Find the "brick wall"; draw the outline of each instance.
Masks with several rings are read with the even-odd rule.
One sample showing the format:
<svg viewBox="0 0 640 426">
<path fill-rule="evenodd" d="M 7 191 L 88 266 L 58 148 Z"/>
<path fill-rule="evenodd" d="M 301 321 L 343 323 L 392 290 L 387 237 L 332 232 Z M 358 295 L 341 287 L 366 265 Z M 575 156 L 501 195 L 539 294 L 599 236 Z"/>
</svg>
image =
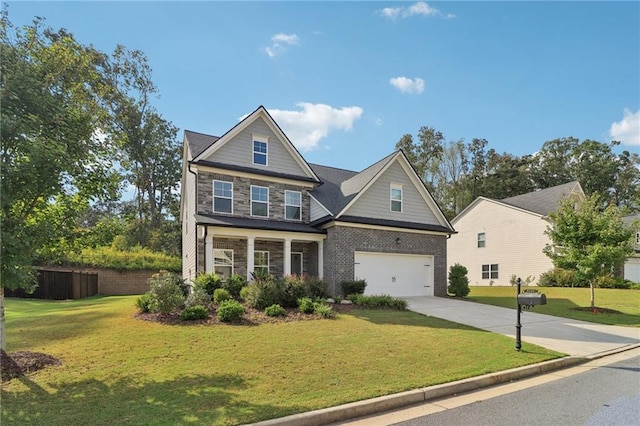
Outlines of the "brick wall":
<svg viewBox="0 0 640 426">
<path fill-rule="evenodd" d="M 76 271 L 97 273 L 98 277 L 98 293 L 102 295 L 129 295 L 142 294 L 150 290 L 146 280 L 159 271 L 119 271 L 110 269 L 84 268 L 80 267 L 76 268 L 61 267 L 59 268 L 47 266 L 47 270 L 62 271 Z"/>
<path fill-rule="evenodd" d="M 340 282 L 354 279 L 354 251 L 418 254 L 434 256 L 434 295 L 439 296 L 445 296 L 447 283 L 446 256 L 446 236 L 395 231 L 378 230 L 343 226 L 334 226 L 327 229 L 327 236 L 324 247 L 324 278 L 329 284 L 335 295 L 340 293 Z M 400 238 L 401 244 L 396 243 L 396 238 Z"/>
</svg>

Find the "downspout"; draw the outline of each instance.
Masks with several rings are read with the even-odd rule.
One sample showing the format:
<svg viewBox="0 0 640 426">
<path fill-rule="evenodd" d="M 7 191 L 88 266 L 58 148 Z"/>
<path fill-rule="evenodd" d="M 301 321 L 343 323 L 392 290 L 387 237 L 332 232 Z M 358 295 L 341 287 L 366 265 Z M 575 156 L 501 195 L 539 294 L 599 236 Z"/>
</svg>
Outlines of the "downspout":
<svg viewBox="0 0 640 426">
<path fill-rule="evenodd" d="M 191 168 L 192 163 L 188 161 L 188 172 L 194 175 L 195 179 L 194 204 L 194 208 L 197 213 L 197 200 L 198 178 L 198 174 L 192 171 Z M 198 225 L 197 220 L 194 224 L 194 231 L 196 237 L 194 241 L 195 245 L 195 258 L 196 262 L 195 267 L 196 270 L 194 271 L 197 277 L 198 248 Z M 206 236 L 207 229 L 205 226 L 205 238 Z M 206 237 L 204 243 L 206 248 Z"/>
</svg>

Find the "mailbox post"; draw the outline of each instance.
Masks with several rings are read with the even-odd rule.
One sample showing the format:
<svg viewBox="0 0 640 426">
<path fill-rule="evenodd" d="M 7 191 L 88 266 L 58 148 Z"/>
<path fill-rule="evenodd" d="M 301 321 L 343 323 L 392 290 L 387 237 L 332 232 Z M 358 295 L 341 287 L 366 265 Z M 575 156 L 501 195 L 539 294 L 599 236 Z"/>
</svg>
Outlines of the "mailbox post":
<svg viewBox="0 0 640 426">
<path fill-rule="evenodd" d="M 536 305 L 546 305 L 546 295 L 537 292 L 527 291 L 521 294 L 521 279 L 517 277 L 517 311 L 516 334 L 516 343 L 515 347 L 516 351 L 521 351 L 521 319 L 522 307 L 523 305 L 530 308 Z"/>
</svg>

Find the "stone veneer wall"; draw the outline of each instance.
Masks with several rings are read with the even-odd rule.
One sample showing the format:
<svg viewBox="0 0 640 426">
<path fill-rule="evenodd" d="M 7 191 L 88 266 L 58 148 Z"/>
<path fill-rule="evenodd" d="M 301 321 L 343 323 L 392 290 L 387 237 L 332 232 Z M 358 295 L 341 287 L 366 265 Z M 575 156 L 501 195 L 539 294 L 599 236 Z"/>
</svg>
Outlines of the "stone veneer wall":
<svg viewBox="0 0 640 426">
<path fill-rule="evenodd" d="M 446 236 L 405 232 L 358 228 L 338 225 L 327 229 L 327 238 L 324 245 L 324 280 L 328 282 L 330 291 L 336 294 L 340 293 L 340 282 L 354 279 L 354 251 L 360 251 L 434 255 L 434 296 L 445 296 L 447 284 L 446 255 Z M 400 244 L 396 244 L 396 238 L 400 238 Z"/>
<path fill-rule="evenodd" d="M 47 266 L 46 269 L 56 271 L 77 271 L 97 273 L 98 277 L 98 293 L 104 295 L 130 295 L 143 294 L 149 290 L 149 285 L 147 281 L 152 275 L 159 272 L 155 270 L 133 271 L 121 271 L 110 269 L 89 268 L 81 267 L 51 267 Z"/>
</svg>

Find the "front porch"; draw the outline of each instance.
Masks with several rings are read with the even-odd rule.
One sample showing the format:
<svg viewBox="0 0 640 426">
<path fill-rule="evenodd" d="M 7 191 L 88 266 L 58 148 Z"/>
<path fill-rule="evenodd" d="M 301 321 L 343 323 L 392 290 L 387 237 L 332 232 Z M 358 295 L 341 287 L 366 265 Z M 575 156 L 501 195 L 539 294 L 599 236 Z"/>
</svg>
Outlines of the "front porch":
<svg viewBox="0 0 640 426">
<path fill-rule="evenodd" d="M 264 271 L 276 276 L 297 275 L 317 276 L 322 280 L 324 265 L 324 234 L 220 227 L 207 225 L 202 227 L 198 244 L 198 252 L 197 273 L 216 273 L 225 279 L 231 275 L 236 274 L 246 276 L 249 281 L 252 277 L 251 273 L 257 271 Z"/>
</svg>

